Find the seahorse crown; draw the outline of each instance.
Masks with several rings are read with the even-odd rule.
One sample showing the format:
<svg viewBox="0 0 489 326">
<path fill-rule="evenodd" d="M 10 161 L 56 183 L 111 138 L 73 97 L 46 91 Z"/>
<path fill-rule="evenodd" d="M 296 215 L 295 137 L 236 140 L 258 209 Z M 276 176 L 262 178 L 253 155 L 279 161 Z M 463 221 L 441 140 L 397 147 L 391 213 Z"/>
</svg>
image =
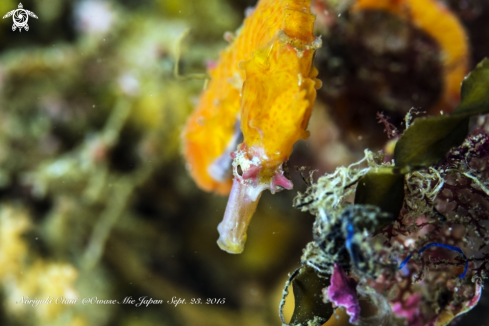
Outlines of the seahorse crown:
<svg viewBox="0 0 489 326">
<path fill-rule="evenodd" d="M 24 8 L 23 7 L 22 3 L 19 3 L 18 8 L 20 9 Z"/>
</svg>

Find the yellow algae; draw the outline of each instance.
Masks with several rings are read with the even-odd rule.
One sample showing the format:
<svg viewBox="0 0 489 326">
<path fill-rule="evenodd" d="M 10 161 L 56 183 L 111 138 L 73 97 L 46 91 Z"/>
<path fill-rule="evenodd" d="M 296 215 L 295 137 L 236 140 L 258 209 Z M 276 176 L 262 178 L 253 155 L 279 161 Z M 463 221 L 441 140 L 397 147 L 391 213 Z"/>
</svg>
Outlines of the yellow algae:
<svg viewBox="0 0 489 326">
<path fill-rule="evenodd" d="M 21 272 L 25 260 L 28 255 L 28 248 L 23 238 L 23 234 L 32 226 L 26 211 L 4 205 L 0 210 L 0 264 L 2 268 L 0 271 L 0 279 L 3 280 L 10 274 L 17 274 Z"/>
<path fill-rule="evenodd" d="M 41 260 L 36 260 L 33 264 L 26 269 L 21 277 L 17 281 L 17 291 L 24 296 L 32 299 L 36 298 L 45 299 L 49 297 L 53 303 L 41 304 L 35 307 L 35 312 L 40 321 L 53 321 L 61 317 L 64 312 L 77 304 L 79 297 L 74 285 L 78 276 L 78 272 L 72 265 L 65 263 L 58 263 L 48 262 Z M 23 305 L 19 307 L 19 313 L 25 312 L 25 309 L 30 309 L 30 305 Z"/>
</svg>

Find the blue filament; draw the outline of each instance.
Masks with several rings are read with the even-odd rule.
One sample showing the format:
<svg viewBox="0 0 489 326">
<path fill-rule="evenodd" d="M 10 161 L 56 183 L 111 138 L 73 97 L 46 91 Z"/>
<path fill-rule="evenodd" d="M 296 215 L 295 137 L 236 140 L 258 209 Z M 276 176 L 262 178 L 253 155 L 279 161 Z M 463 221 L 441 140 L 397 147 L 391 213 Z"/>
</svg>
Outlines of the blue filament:
<svg viewBox="0 0 489 326">
<path fill-rule="evenodd" d="M 418 255 L 422 253 L 426 250 L 432 247 L 439 247 L 451 250 L 457 252 L 461 254 L 465 260 L 465 264 L 464 269 L 462 274 L 460 274 L 459 278 L 464 278 L 467 272 L 468 268 L 468 262 L 467 258 L 463 252 L 460 248 L 440 243 L 431 243 L 427 245 L 426 245 L 418 251 Z M 408 261 L 412 258 L 413 254 L 410 254 L 402 261 L 399 267 L 399 269 L 401 269 L 406 265 Z"/>
<path fill-rule="evenodd" d="M 364 258 L 362 254 L 358 245 L 354 244 L 354 228 L 352 224 L 348 222 L 347 227 L 347 234 L 345 244 L 345 246 L 350 256 L 351 260 L 353 264 L 357 269 L 362 270 L 361 266 L 360 268 L 360 263 L 364 262 Z"/>
<path fill-rule="evenodd" d="M 348 223 L 347 228 L 347 234 L 346 241 L 345 245 L 347 249 L 350 253 L 351 250 L 352 242 L 352 240 L 354 236 L 354 229 L 352 225 L 353 224 Z"/>
</svg>

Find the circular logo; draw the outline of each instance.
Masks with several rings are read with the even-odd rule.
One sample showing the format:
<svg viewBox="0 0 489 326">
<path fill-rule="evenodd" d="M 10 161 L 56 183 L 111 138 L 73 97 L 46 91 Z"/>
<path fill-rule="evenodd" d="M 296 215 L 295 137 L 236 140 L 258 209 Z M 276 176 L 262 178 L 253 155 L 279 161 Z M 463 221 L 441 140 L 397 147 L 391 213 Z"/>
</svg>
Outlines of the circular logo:
<svg viewBox="0 0 489 326">
<path fill-rule="evenodd" d="M 17 9 L 13 17 L 14 24 L 18 27 L 23 27 L 26 25 L 28 20 L 28 16 L 24 9 Z"/>
</svg>

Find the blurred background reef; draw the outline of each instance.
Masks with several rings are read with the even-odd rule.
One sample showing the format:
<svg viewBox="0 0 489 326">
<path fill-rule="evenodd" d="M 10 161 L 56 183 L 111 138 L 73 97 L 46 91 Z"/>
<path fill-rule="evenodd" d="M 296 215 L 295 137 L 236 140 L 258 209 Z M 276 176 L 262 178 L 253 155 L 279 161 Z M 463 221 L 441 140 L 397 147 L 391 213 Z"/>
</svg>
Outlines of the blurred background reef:
<svg viewBox="0 0 489 326">
<path fill-rule="evenodd" d="M 287 273 L 299 266 L 302 249 L 311 239 L 312 216 L 291 208 L 294 195 L 307 187 L 293 166 L 309 166 L 324 172 L 360 159 L 364 148 L 381 149 L 387 139 L 376 119 L 376 113 L 383 110 L 397 125 L 412 106 L 428 111 L 441 95 L 441 53 L 435 40 L 408 22 L 382 12 L 372 12 L 359 19 L 347 13 L 352 1 L 322 1 L 335 12 L 334 22 L 323 16 L 317 33 L 323 35 L 323 47 L 318 51 L 316 64 L 323 82 L 310 124 L 311 139 L 298 143 L 290 161 L 294 191 L 264 194 L 249 230 L 247 249 L 242 255 L 228 255 L 216 246 L 217 225 L 223 216 L 226 198 L 199 190 L 189 176 L 181 155 L 180 132 L 204 85 L 203 79 L 175 77 L 174 68 L 178 56 L 180 76 L 202 75 L 226 44 L 223 33 L 239 28 L 247 8 L 256 4 L 250 0 L 114 0 L 48 1 L 32 0 L 23 2 L 24 8 L 33 11 L 40 19 L 29 19 L 30 31 L 12 32 L 12 18 L 0 20 L 0 325 L 118 325 L 125 326 L 166 325 L 279 325 L 278 306 Z M 467 59 L 470 68 L 489 53 L 489 3 L 476 0 L 444 1 L 465 27 L 470 47 Z M 127 296 L 169 300 L 175 297 L 186 299 L 187 305 L 155 305 L 139 307 L 128 305 L 41 304 L 35 307 L 16 303 L 23 298 L 90 298 L 123 300 Z M 189 305 L 191 298 L 225 298 L 225 304 Z M 489 320 L 483 312 L 488 297 L 483 297 L 477 311 L 465 319 Z M 13 0 L 0 1 L 1 16 L 19 5 Z M 351 108 L 355 108 L 363 118 L 352 119 Z"/>
</svg>

